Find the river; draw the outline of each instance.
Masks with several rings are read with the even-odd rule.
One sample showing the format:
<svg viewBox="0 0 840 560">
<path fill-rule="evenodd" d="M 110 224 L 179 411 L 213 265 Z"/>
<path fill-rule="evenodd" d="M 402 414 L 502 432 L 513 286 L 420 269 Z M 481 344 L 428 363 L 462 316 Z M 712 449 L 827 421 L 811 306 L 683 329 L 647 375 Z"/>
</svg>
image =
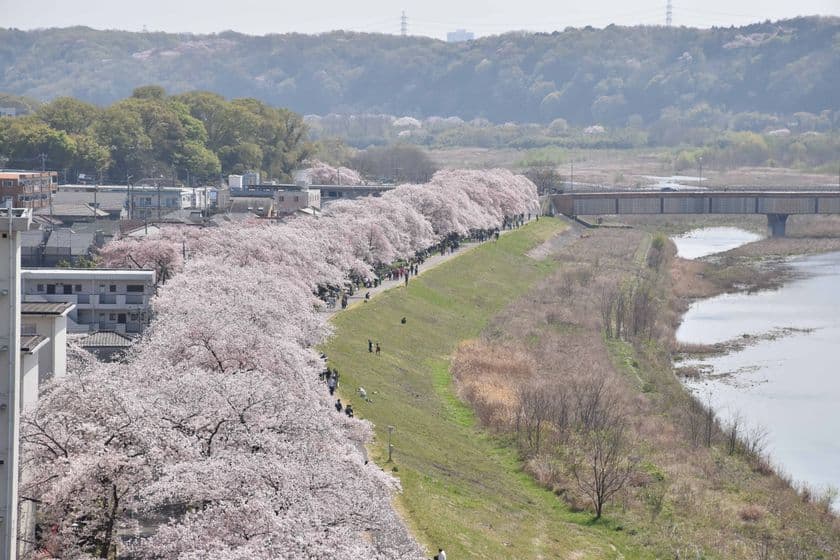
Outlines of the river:
<svg viewBox="0 0 840 560">
<path fill-rule="evenodd" d="M 697 301 L 690 306 L 676 335 L 679 342 L 709 344 L 741 338 L 744 334 L 761 336 L 741 350 L 684 365 L 702 366 L 710 372 L 698 379 L 686 380 L 685 384 L 703 400 L 709 399 L 725 422 L 737 414 L 750 426 L 764 428 L 768 434 L 768 452 L 775 465 L 798 481 L 817 489 L 840 488 L 840 365 L 836 354 L 840 342 L 840 252 L 792 259 L 789 264 L 797 271 L 795 279 L 779 289 L 747 294 L 728 294 Z M 751 241 L 747 232 L 735 229 L 728 243 L 719 228 L 708 228 L 674 239 L 681 254 L 693 259 Z"/>
</svg>

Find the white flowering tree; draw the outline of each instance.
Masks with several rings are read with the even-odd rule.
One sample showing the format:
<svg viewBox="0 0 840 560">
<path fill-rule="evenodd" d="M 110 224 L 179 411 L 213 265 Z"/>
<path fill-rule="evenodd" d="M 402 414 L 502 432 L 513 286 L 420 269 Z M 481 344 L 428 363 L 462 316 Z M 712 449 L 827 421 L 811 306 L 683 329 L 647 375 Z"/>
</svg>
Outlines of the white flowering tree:
<svg viewBox="0 0 840 560">
<path fill-rule="evenodd" d="M 124 364 L 100 364 L 74 348 L 69 375 L 46 386 L 37 407 L 23 418 L 21 429 L 25 482 L 20 495 L 36 503 L 43 535 L 32 557 L 90 558 L 133 557 L 188 560 L 208 559 L 345 558 L 410 559 L 424 556 L 390 504 L 397 481 L 366 461 L 360 449 L 372 437 L 369 423 L 336 414 L 317 374 L 325 367 L 313 348 L 331 333 L 314 295 L 319 285 L 343 283 L 350 273 L 369 274 L 374 265 L 410 256 L 450 234 L 500 226 L 505 216 L 536 211 L 537 201 L 535 185 L 506 171 L 440 171 L 429 184 L 401 186 L 384 196 L 334 204 L 318 219 L 297 218 L 283 224 L 247 222 L 202 229 L 165 229 L 154 238 L 118 241 L 102 249 L 103 262 L 110 266 L 152 266 L 175 274 L 154 300 L 155 320 Z"/>
</svg>

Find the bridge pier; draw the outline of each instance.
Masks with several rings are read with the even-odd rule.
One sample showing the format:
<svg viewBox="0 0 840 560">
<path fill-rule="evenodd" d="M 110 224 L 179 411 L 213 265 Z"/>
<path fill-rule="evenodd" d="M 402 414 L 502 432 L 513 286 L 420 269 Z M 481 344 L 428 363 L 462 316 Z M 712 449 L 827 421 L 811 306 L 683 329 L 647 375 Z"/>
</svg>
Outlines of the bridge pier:
<svg viewBox="0 0 840 560">
<path fill-rule="evenodd" d="M 770 233 L 772 237 L 785 237 L 786 229 L 786 222 L 788 218 L 789 214 L 767 214 L 768 226 Z"/>
</svg>

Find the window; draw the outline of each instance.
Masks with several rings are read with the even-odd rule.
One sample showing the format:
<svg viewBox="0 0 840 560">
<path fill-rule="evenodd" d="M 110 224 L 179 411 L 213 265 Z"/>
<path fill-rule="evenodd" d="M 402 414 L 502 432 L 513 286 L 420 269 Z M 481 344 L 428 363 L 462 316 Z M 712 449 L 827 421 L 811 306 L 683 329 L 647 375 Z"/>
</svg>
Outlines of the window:
<svg viewBox="0 0 840 560">
<path fill-rule="evenodd" d="M 279 201 L 282 202 L 284 201 L 284 196 L 279 196 Z"/>
<path fill-rule="evenodd" d="M 49 284 L 46 286 L 47 290 L 47 294 L 55 294 L 56 292 L 56 285 L 52 284 Z"/>
<path fill-rule="evenodd" d="M 68 284 L 64 284 L 66 285 L 63 285 L 63 294 L 67 295 L 68 294 L 72 294 L 72 285 Z"/>
<path fill-rule="evenodd" d="M 299 200 L 299 196 L 295 196 L 294 199 L 295 202 L 298 202 Z"/>
<path fill-rule="evenodd" d="M 110 313 L 109 316 L 109 320 L 111 321 L 115 321 L 116 319 L 116 314 L 112 313 Z"/>
<path fill-rule="evenodd" d="M 140 293 L 144 292 L 144 286 L 142 285 L 127 285 L 126 290 L 127 288 L 127 292 L 132 293 Z"/>
<path fill-rule="evenodd" d="M 113 292 L 112 293 L 117 291 L 116 288 L 117 288 L 116 285 L 112 285 L 114 284 L 110 285 L 109 286 L 109 292 Z"/>
<path fill-rule="evenodd" d="M 37 291 L 39 292 L 43 292 L 44 290 L 44 285 L 42 284 L 37 284 Z"/>
<path fill-rule="evenodd" d="M 78 284 L 74 285 L 74 291 L 77 292 L 81 292 L 82 290 L 82 286 Z"/>
</svg>

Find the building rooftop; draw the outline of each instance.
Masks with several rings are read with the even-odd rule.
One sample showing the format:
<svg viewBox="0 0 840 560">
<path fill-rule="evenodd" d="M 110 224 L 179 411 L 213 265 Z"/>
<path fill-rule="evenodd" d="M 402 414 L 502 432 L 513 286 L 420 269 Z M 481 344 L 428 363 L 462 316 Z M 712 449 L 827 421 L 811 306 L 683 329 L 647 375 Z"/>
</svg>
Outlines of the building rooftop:
<svg viewBox="0 0 840 560">
<path fill-rule="evenodd" d="M 21 248 L 28 247 L 37 247 L 41 245 L 44 241 L 44 231 L 40 230 L 29 230 L 21 233 L 20 237 L 21 243 Z"/>
<path fill-rule="evenodd" d="M 155 270 L 133 269 L 76 268 L 23 268 L 20 275 L 24 279 L 59 280 L 83 280 L 95 278 L 134 281 L 146 281 L 155 282 Z"/>
<path fill-rule="evenodd" d="M 75 307 L 75 303 L 59 302 L 36 303 L 28 302 L 21 303 L 20 311 L 22 315 L 39 315 L 60 316 L 65 315 L 71 311 Z"/>
<path fill-rule="evenodd" d="M 104 331 L 100 331 L 85 337 L 79 341 L 79 345 L 83 348 L 129 348 L 133 343 L 133 339 L 120 333 Z"/>
<path fill-rule="evenodd" d="M 7 169 L 0 169 L 0 179 L 12 179 L 17 178 L 21 175 L 50 175 L 56 172 L 44 171 L 23 170 Z"/>
<path fill-rule="evenodd" d="M 109 217 L 109 213 L 100 209 L 95 209 L 90 205 L 86 203 L 58 203 L 54 202 L 51 209 L 48 207 L 39 208 L 35 210 L 35 215 L 49 215 L 81 219 L 90 219 L 94 217 L 101 218 Z"/>
<path fill-rule="evenodd" d="M 94 243 L 94 234 L 87 232 L 78 232 L 71 229 L 61 228 L 53 231 L 50 235 L 46 245 L 47 249 L 69 249 L 69 255 L 73 256 L 84 255 L 89 252 Z"/>
<path fill-rule="evenodd" d="M 31 336 L 21 336 L 20 345 L 20 352 L 34 352 L 49 339 L 39 335 L 33 335 Z"/>
<path fill-rule="evenodd" d="M 95 202 L 98 209 L 107 213 L 119 212 L 127 206 L 127 193 L 97 190 L 97 193 L 91 188 L 88 190 L 81 189 L 75 190 L 64 190 L 63 185 L 53 197 L 53 206 L 64 204 L 87 204 L 92 206 Z"/>
</svg>

